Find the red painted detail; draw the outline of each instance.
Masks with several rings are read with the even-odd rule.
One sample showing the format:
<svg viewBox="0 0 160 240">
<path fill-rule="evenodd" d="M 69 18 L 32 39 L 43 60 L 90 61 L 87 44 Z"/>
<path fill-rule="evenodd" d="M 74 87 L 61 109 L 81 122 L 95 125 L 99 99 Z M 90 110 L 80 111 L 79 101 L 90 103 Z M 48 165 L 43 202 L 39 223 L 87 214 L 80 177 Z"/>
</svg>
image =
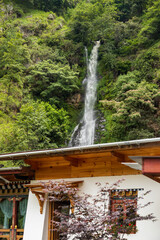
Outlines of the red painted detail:
<svg viewBox="0 0 160 240">
<path fill-rule="evenodd" d="M 160 173 L 160 158 L 143 158 L 143 174 L 152 174 L 159 175 Z"/>
<path fill-rule="evenodd" d="M 16 240 L 15 237 L 16 239 L 15 232 L 16 225 L 17 213 L 17 204 L 16 199 L 17 198 L 13 197 L 13 207 L 12 222 L 12 235 L 11 233 L 12 237 L 12 240 Z"/>
</svg>

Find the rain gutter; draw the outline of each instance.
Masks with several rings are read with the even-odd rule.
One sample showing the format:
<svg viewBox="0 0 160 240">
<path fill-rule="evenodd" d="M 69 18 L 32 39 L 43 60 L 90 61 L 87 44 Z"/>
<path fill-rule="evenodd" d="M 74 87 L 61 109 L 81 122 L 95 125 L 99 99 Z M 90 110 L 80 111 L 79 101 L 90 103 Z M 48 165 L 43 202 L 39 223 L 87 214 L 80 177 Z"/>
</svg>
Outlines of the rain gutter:
<svg viewBox="0 0 160 240">
<path fill-rule="evenodd" d="M 25 159 L 38 156 L 41 155 L 52 155 L 50 156 L 58 155 L 79 154 L 86 152 L 101 150 L 118 149 L 123 149 L 132 147 L 139 148 L 139 147 L 147 144 L 148 145 L 156 145 L 160 146 L 160 138 L 148 138 L 150 139 L 146 139 L 127 141 L 115 142 L 111 143 L 97 144 L 84 146 L 72 147 L 62 148 L 58 149 L 42 150 L 34 151 L 22 152 L 5 154 L 1 154 L 0 157 L 0 161 L 7 160 L 12 160 Z"/>
</svg>

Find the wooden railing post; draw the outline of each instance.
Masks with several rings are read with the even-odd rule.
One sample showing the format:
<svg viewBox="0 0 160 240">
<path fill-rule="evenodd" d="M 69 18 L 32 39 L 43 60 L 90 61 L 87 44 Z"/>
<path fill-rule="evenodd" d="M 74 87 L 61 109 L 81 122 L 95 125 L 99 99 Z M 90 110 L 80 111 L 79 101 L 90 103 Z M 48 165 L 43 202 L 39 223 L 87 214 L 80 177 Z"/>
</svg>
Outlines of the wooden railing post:
<svg viewBox="0 0 160 240">
<path fill-rule="evenodd" d="M 10 232 L 10 236 L 9 240 L 12 240 L 12 227 L 11 225 Z"/>
<path fill-rule="evenodd" d="M 12 221 L 12 230 L 11 237 L 12 235 L 11 240 L 16 240 L 16 225 L 17 211 L 17 206 L 16 199 L 17 198 L 13 197 L 13 206 Z"/>
</svg>

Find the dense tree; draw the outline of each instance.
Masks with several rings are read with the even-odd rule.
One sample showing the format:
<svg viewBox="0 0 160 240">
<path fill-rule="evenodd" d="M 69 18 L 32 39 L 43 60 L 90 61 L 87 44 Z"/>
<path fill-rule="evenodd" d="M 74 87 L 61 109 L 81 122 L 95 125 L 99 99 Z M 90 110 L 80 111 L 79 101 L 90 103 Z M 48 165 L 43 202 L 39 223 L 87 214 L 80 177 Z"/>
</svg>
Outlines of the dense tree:
<svg viewBox="0 0 160 240">
<path fill-rule="evenodd" d="M 69 126 L 69 119 L 65 110 L 63 109 L 56 109 L 56 107 L 50 105 L 50 104 L 42 102 L 36 102 L 34 103 L 28 103 L 21 107 L 21 112 L 17 115 L 16 126 L 23 133 L 18 136 L 18 139 L 22 138 L 20 145 L 21 144 L 26 144 L 28 145 L 24 148 L 27 149 L 39 149 L 44 148 L 55 147 L 60 144 L 64 144 L 65 139 L 67 139 L 68 132 Z"/>
<path fill-rule="evenodd" d="M 137 16 L 141 16 L 144 11 L 145 11 L 148 1 L 149 0 L 122 0 L 124 1 L 120 0 L 115 0 L 115 2 L 119 11 L 119 13 L 120 21 L 124 21 L 123 22 L 127 21 L 132 17 Z"/>
<path fill-rule="evenodd" d="M 52 106 L 48 103 L 40 102 L 31 102 L 25 104 L 21 107 L 21 111 L 17 115 L 16 120 L 17 121 L 5 124 L 1 124 L 0 135 L 1 135 L 0 142 L 0 146 L 1 144 L 0 150 L 4 152 L 13 151 L 18 151 L 38 149 L 51 148 L 59 146 L 65 144 L 65 142 L 68 138 L 68 132 L 70 124 L 69 117 L 64 109 L 58 109 L 54 106 Z"/>
<path fill-rule="evenodd" d="M 106 100 L 102 101 L 103 105 L 109 110 L 107 112 L 110 117 L 110 121 L 108 118 L 107 127 L 107 140 L 110 141 L 110 140 L 114 141 L 118 139 L 121 140 L 126 140 L 143 138 L 150 137 L 159 136 L 160 132 L 157 132 L 157 128 L 159 124 L 159 109 L 156 105 L 156 99 L 159 99 L 160 93 L 158 88 L 156 84 L 148 83 L 145 80 L 141 81 L 140 76 L 140 72 L 134 71 L 136 72 L 130 72 L 126 75 L 120 76 L 114 86 L 115 96 L 114 100 Z"/>
<path fill-rule="evenodd" d="M 98 100 L 104 103 L 96 104 L 102 126 L 98 130 L 103 133 L 97 142 L 107 141 L 130 140 L 128 139 L 160 136 L 159 119 L 160 99 L 159 95 L 160 65 L 159 14 L 160 0 L 130 0 L 89 0 L 46 0 L 22 0 L 0 0 L 0 128 L 0 151 L 3 152 L 62 146 L 66 143 L 71 132 L 81 111 L 83 97 L 82 92 L 83 88 L 81 83 L 86 73 L 86 64 L 84 50 L 85 45 L 90 53 L 95 41 L 100 40 L 101 44 L 99 49 L 98 68 L 99 85 L 98 90 Z M 74 100 L 77 95 L 79 100 Z"/>
<path fill-rule="evenodd" d="M 67 9 L 68 8 L 72 8 L 76 5 L 79 0 L 29 0 L 30 4 L 31 4 L 36 8 L 40 9 L 41 10 L 48 11 L 52 11 L 63 14 Z"/>
<path fill-rule="evenodd" d="M 31 87 L 33 94 L 39 96 L 46 101 L 50 101 L 53 105 L 53 103 L 60 106 L 60 102 L 67 100 L 67 98 L 71 96 L 77 89 L 78 91 L 78 83 L 76 74 L 73 70 L 72 71 L 68 65 L 59 64 L 55 64 L 54 62 L 47 60 L 38 63 L 30 69 L 30 73 L 28 76 L 28 80 L 31 85 Z"/>
<path fill-rule="evenodd" d="M 103 0 L 97 1 L 94 0 L 90 1 L 83 1 L 78 4 L 77 4 L 76 8 L 71 11 L 71 16 L 70 20 L 69 25 L 71 29 L 70 37 L 76 42 L 82 42 L 86 45 L 90 45 L 90 41 L 100 40 L 101 39 L 102 41 L 104 36 L 109 35 L 110 30 L 110 26 L 112 23 L 113 19 L 115 15 L 115 7 L 112 0 Z"/>
<path fill-rule="evenodd" d="M 22 40 L 22 35 L 20 32 L 10 29 L 8 31 L 4 32 L 4 33 L 0 40 L 1 45 L 0 56 L 0 84 L 1 88 L 0 89 L 0 110 L 9 115 L 13 112 L 14 114 L 20 107 L 21 101 L 23 93 L 23 85 L 24 77 L 23 73 L 24 69 L 24 65 L 28 62 L 28 50 L 23 39 Z"/>
<path fill-rule="evenodd" d="M 143 36 L 146 40 L 145 42 L 147 46 L 148 45 L 147 42 L 148 40 L 151 45 L 154 42 L 152 41 L 159 39 L 160 30 L 160 2 L 158 1 L 154 1 L 152 6 L 149 8 L 148 8 L 146 13 L 144 17 L 144 20 L 143 27 L 140 32 L 140 36 Z"/>
</svg>

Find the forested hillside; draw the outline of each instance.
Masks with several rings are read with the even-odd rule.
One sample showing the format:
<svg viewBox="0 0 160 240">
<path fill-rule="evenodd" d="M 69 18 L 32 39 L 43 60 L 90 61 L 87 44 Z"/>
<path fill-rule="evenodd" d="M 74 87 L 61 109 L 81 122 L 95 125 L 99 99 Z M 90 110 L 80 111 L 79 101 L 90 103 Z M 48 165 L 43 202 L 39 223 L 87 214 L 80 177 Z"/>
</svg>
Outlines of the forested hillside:
<svg viewBox="0 0 160 240">
<path fill-rule="evenodd" d="M 72 132 L 83 112 L 83 92 L 82 82 L 86 73 L 86 67 L 84 47 L 86 46 L 90 52 L 96 41 L 100 39 L 101 45 L 99 49 L 98 70 L 99 85 L 97 94 L 98 98 L 96 106 L 97 112 L 96 143 L 136 139 L 160 136 L 160 5 L 160 0 L 57 0 L 5 0 L 0 2 L 0 153 L 67 146 Z"/>
</svg>

